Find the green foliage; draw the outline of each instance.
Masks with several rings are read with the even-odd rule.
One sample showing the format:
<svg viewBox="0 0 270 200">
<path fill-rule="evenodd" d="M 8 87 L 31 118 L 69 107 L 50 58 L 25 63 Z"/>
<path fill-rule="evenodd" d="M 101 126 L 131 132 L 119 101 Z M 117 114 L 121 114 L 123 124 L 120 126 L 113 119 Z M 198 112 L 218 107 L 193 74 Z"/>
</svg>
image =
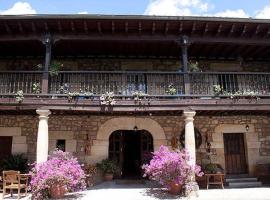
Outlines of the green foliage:
<svg viewBox="0 0 270 200">
<path fill-rule="evenodd" d="M 36 94 L 42 93 L 41 92 L 41 87 L 40 83 L 33 83 L 32 88 L 33 92 Z"/>
<path fill-rule="evenodd" d="M 55 61 L 53 62 L 52 62 L 49 68 L 49 72 L 51 76 L 57 76 L 60 70 L 63 66 L 63 64 L 59 62 Z"/>
<path fill-rule="evenodd" d="M 211 173 L 217 173 L 215 172 L 219 169 L 218 168 L 217 164 L 211 163 L 207 164 L 205 167 L 205 171 Z"/>
<path fill-rule="evenodd" d="M 15 98 L 18 103 L 21 103 L 23 101 L 24 97 L 23 91 L 21 90 L 17 91 L 15 94 Z"/>
<path fill-rule="evenodd" d="M 101 170 L 104 174 L 108 173 L 112 173 L 113 174 L 117 169 L 116 161 L 115 163 L 114 161 L 107 159 L 103 159 L 101 162 L 96 164 L 97 168 Z"/>
<path fill-rule="evenodd" d="M 175 86 L 172 84 L 170 84 L 167 89 L 166 92 L 167 94 L 172 95 L 176 95 L 177 94 L 177 90 Z"/>
<path fill-rule="evenodd" d="M 22 173 L 27 173 L 28 171 L 28 162 L 27 158 L 25 158 L 23 154 L 16 154 L 14 155 L 8 156 L 8 157 L 2 160 L 1 165 L 1 170 L 13 170 L 20 171 Z"/>
<path fill-rule="evenodd" d="M 222 87 L 219 85 L 213 85 L 213 89 L 214 93 L 215 96 L 219 96 L 222 92 Z"/>
<path fill-rule="evenodd" d="M 199 65 L 197 61 L 190 61 L 188 64 L 189 71 L 192 72 L 200 72 L 201 70 L 199 67 Z"/>
</svg>

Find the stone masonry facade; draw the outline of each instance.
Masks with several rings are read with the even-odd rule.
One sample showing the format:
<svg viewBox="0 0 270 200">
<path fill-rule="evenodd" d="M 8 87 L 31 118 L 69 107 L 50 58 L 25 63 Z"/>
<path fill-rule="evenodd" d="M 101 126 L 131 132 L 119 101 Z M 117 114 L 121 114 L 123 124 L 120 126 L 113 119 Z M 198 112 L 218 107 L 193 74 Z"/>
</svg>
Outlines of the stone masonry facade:
<svg viewBox="0 0 270 200">
<path fill-rule="evenodd" d="M 212 162 L 220 162 L 224 167 L 224 148 L 222 142 L 222 133 L 229 133 L 232 131 L 243 132 L 245 135 L 248 166 L 252 172 L 256 163 L 270 163 L 270 116 L 195 116 L 194 125 L 200 132 L 202 136 L 202 144 L 198 150 L 197 148 L 197 163 L 202 164 L 207 163 L 208 155 L 206 149 L 206 137 L 207 135 L 212 146 L 211 150 Z M 66 139 L 70 141 L 70 146 L 75 156 L 77 156 L 81 162 L 85 162 L 86 155 L 91 155 L 91 147 L 95 139 L 96 139 L 98 130 L 106 121 L 116 117 L 112 116 L 90 115 L 57 115 L 51 114 L 49 120 L 49 139 Z M 38 115 L 0 115 L 0 131 L 4 128 L 12 128 L 16 127 L 20 129 L 21 136 L 25 136 L 27 145 L 27 155 L 30 161 L 35 160 L 38 119 Z M 174 137 L 178 139 L 184 127 L 184 120 L 183 116 L 144 116 L 155 120 L 163 129 L 166 136 L 167 145 L 170 146 Z M 249 131 L 244 130 L 246 125 L 249 125 L 250 129 Z M 6 133 L 0 132 L 0 135 L 4 135 Z M 50 149 L 52 150 L 53 146 L 52 144 Z M 150 133 L 153 135 L 156 133 Z"/>
</svg>

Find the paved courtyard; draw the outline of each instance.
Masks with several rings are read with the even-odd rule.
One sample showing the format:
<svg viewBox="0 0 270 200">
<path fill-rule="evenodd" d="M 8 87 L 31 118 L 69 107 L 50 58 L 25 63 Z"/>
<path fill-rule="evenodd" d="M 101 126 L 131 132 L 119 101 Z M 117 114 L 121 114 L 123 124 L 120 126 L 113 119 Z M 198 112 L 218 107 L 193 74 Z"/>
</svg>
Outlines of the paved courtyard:
<svg viewBox="0 0 270 200">
<path fill-rule="evenodd" d="M 75 199 L 84 200 L 104 200 L 108 199 L 115 200 L 113 199 L 122 200 L 162 200 L 184 199 L 182 200 L 189 199 L 183 197 L 177 196 L 173 196 L 167 193 L 164 189 L 158 188 L 151 188 L 144 185 L 137 184 L 135 185 L 119 185 L 112 182 L 106 182 L 85 191 L 77 193 L 67 195 L 65 200 L 71 200 Z M 262 187 L 258 188 L 234 189 L 219 189 L 199 190 L 199 197 L 191 199 L 202 200 L 270 200 L 270 187 Z M 30 195 L 26 198 L 22 198 L 22 200 L 31 200 Z M 16 195 L 14 198 L 4 198 L 7 199 L 16 199 Z"/>
</svg>

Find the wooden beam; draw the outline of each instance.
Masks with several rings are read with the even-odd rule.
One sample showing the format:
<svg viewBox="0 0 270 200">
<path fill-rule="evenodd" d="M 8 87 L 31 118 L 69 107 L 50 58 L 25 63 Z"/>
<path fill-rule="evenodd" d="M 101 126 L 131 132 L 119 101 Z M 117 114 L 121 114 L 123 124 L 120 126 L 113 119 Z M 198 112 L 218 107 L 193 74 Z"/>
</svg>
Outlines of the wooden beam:
<svg viewBox="0 0 270 200">
<path fill-rule="evenodd" d="M 219 25 L 216 32 L 216 36 L 219 36 L 222 30 L 223 25 L 221 24 L 219 24 Z"/>
<path fill-rule="evenodd" d="M 22 25 L 21 22 L 18 22 L 19 31 L 22 35 L 24 32 L 24 30 Z"/>
<path fill-rule="evenodd" d="M 241 57 L 246 57 L 246 55 L 255 50 L 254 49 L 253 47 L 255 46 L 246 46 L 248 47 L 244 48 L 244 50 L 240 52 Z"/>
<path fill-rule="evenodd" d="M 256 56 L 258 55 L 256 54 L 261 55 L 261 53 L 265 52 L 268 48 L 269 47 L 264 47 L 260 48 L 255 49 L 257 50 L 252 51 L 251 56 L 249 57 L 255 58 L 253 57 L 258 57 L 260 56 Z"/>
<path fill-rule="evenodd" d="M 113 20 L 111 23 L 112 34 L 116 33 L 115 32 L 115 24 Z"/>
<path fill-rule="evenodd" d="M 62 33 L 62 26 L 60 21 L 57 22 L 58 31 L 61 33 Z"/>
<path fill-rule="evenodd" d="M 270 26 L 264 36 L 264 38 L 268 38 L 270 35 Z"/>
<path fill-rule="evenodd" d="M 168 34 L 169 26 L 169 22 L 167 22 L 165 23 L 164 34 L 167 35 Z"/>
<path fill-rule="evenodd" d="M 228 45 L 223 49 L 222 54 L 223 57 L 228 57 L 229 52 L 231 52 L 233 48 L 232 49 L 232 45 Z"/>
<path fill-rule="evenodd" d="M 49 33 L 49 28 L 47 22 L 44 22 L 44 26 L 46 34 L 48 31 Z"/>
<path fill-rule="evenodd" d="M 128 34 L 129 29 L 129 25 L 127 21 L 125 23 L 125 33 Z"/>
<path fill-rule="evenodd" d="M 9 26 L 5 21 L 4 24 L 4 25 L 7 33 L 9 34 L 13 33 L 12 32 Z"/>
<path fill-rule="evenodd" d="M 44 67 L 43 71 L 44 69 L 42 80 L 42 94 L 47 94 L 48 92 L 48 88 L 49 84 L 48 79 L 49 81 L 49 75 L 48 73 L 51 61 L 51 54 L 52 40 L 51 36 L 49 34 L 45 36 L 44 44 L 46 48 L 45 57 Z"/>
<path fill-rule="evenodd" d="M 75 28 L 74 22 L 72 21 L 70 21 L 70 23 L 71 31 L 74 32 L 76 31 Z"/>
<path fill-rule="evenodd" d="M 129 35 L 117 34 L 111 35 L 113 34 L 101 34 L 103 35 L 97 34 L 71 34 L 69 33 L 65 34 L 55 33 L 53 35 L 54 41 L 65 40 L 87 40 L 91 41 L 91 40 L 114 41 L 179 41 L 179 35 L 174 35 L 168 34 L 165 38 L 163 34 L 154 34 L 142 35 L 138 36 L 138 34 L 133 34 L 129 33 Z M 270 46 L 270 40 L 267 38 L 250 38 L 222 37 L 218 37 L 204 36 L 205 37 L 194 35 L 189 37 L 190 43 L 210 44 L 214 44 L 221 43 L 225 44 L 246 45 L 266 46 Z M 44 36 L 40 34 L 24 35 L 15 35 L 9 34 L 7 35 L 3 35 L 0 37 L 0 41 L 25 41 L 38 40 L 42 41 Z"/>
<path fill-rule="evenodd" d="M 231 27 L 228 35 L 229 37 L 233 35 L 235 30 L 236 24 L 234 22 Z"/>
<path fill-rule="evenodd" d="M 259 34 L 258 33 L 262 30 L 260 30 L 261 26 L 259 23 L 256 27 L 255 34 L 254 32 L 255 36 Z"/>
<path fill-rule="evenodd" d="M 87 21 L 85 21 L 83 22 L 84 26 L 84 30 L 87 35 L 88 33 L 88 25 Z"/>
<path fill-rule="evenodd" d="M 34 35 L 37 31 L 36 26 L 34 22 L 31 22 L 32 33 L 33 31 Z"/>
<path fill-rule="evenodd" d="M 209 28 L 209 24 L 207 23 L 206 22 L 204 29 L 203 35 L 206 35 L 208 32 Z"/>
<path fill-rule="evenodd" d="M 183 22 L 180 22 L 178 32 L 178 34 L 181 34 L 183 30 Z"/>
<path fill-rule="evenodd" d="M 101 22 L 97 22 L 97 29 L 99 34 L 101 35 L 102 33 L 102 29 Z"/>
<path fill-rule="evenodd" d="M 192 26 L 191 35 L 195 33 L 194 32 L 196 31 L 196 22 L 193 22 Z"/>
<path fill-rule="evenodd" d="M 246 23 L 243 27 L 242 31 L 240 36 L 242 37 L 243 36 L 246 34 L 248 26 Z"/>
<path fill-rule="evenodd" d="M 142 32 L 142 23 L 141 20 L 138 24 L 138 32 L 140 36 Z"/>
<path fill-rule="evenodd" d="M 156 25 L 154 21 L 152 24 L 152 35 L 154 35 L 156 30 Z"/>
</svg>

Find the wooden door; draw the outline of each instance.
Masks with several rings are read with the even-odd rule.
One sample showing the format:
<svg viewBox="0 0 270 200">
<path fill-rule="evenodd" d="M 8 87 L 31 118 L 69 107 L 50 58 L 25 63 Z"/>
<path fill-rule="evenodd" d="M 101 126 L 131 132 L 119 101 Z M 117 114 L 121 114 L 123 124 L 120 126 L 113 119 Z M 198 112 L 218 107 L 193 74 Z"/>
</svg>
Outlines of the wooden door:
<svg viewBox="0 0 270 200">
<path fill-rule="evenodd" d="M 226 174 L 242 174 L 247 173 L 247 168 L 245 150 L 244 140 L 244 136 L 243 133 L 225 133 L 224 136 L 224 144 L 225 158 Z"/>
<path fill-rule="evenodd" d="M 0 136 L 0 148 L 1 146 L 0 155 L 0 164 L 2 160 L 3 159 L 8 156 L 12 154 L 12 137 L 10 136 Z"/>
<path fill-rule="evenodd" d="M 110 160 L 114 160 L 118 165 L 118 172 L 116 172 L 116 176 L 122 176 L 123 166 L 123 131 L 116 131 L 112 133 L 109 138 L 109 158 Z"/>
</svg>

